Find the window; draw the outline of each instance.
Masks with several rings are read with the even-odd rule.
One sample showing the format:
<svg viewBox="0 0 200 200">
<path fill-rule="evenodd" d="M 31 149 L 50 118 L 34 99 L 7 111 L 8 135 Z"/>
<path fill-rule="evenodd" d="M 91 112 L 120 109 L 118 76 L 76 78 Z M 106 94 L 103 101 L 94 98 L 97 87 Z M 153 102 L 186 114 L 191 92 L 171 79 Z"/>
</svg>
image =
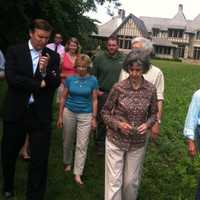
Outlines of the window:
<svg viewBox="0 0 200 200">
<path fill-rule="evenodd" d="M 184 58 L 185 48 L 185 46 L 181 45 L 183 46 L 179 45 L 177 49 L 177 56 L 183 58 Z"/>
<path fill-rule="evenodd" d="M 118 36 L 119 44 L 120 48 L 125 49 L 131 49 L 131 42 L 133 38 L 132 36 L 120 36 L 122 35 Z"/>
<path fill-rule="evenodd" d="M 196 36 L 196 40 L 200 40 L 200 31 L 197 31 Z"/>
<path fill-rule="evenodd" d="M 193 55 L 194 59 L 196 59 L 200 60 L 200 47 L 194 47 Z"/>
<path fill-rule="evenodd" d="M 183 35 L 184 31 L 180 29 L 168 29 L 168 37 L 181 38 L 183 38 Z"/>
<path fill-rule="evenodd" d="M 159 31 L 159 29 L 155 28 L 152 29 L 153 35 L 154 37 L 158 37 Z"/>
<path fill-rule="evenodd" d="M 171 51 L 171 48 L 169 47 L 159 46 L 155 46 L 155 53 L 157 54 L 170 55 Z"/>
</svg>

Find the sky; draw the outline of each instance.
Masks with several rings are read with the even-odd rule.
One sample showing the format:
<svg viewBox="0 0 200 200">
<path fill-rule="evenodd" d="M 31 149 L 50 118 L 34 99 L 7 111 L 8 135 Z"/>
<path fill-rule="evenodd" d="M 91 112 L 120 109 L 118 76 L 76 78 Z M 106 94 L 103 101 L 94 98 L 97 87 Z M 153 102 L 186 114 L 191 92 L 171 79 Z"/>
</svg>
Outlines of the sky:
<svg viewBox="0 0 200 200">
<path fill-rule="evenodd" d="M 126 16 L 131 13 L 138 17 L 143 16 L 154 17 L 171 18 L 175 16 L 178 10 L 178 5 L 181 4 L 183 5 L 183 11 L 185 15 L 186 19 L 194 19 L 199 13 L 200 15 L 200 0 L 119 0 L 122 4 L 121 8 L 125 10 L 126 14 Z M 97 7 L 97 12 L 90 12 L 85 15 L 87 15 L 92 18 L 100 21 L 103 23 L 107 22 L 107 21 L 112 18 L 106 14 L 106 8 L 107 4 L 105 4 L 105 5 Z"/>
</svg>

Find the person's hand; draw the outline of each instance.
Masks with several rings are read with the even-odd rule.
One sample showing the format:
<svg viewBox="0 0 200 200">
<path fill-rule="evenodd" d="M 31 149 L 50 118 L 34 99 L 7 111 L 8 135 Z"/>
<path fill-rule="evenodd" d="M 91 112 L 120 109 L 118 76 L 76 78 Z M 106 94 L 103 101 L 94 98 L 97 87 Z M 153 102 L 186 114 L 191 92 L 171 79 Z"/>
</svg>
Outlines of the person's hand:
<svg viewBox="0 0 200 200">
<path fill-rule="evenodd" d="M 63 73 L 63 71 L 60 75 L 60 77 L 64 79 L 68 77 L 68 74 L 67 73 Z"/>
<path fill-rule="evenodd" d="M 61 117 L 59 117 L 57 121 L 57 126 L 58 128 L 62 128 L 63 126 L 63 118 Z"/>
<path fill-rule="evenodd" d="M 40 72 L 46 71 L 46 69 L 48 65 L 50 58 L 50 56 L 47 52 L 45 56 L 40 56 L 39 61 L 39 68 Z"/>
<path fill-rule="evenodd" d="M 121 131 L 123 133 L 127 135 L 129 134 L 132 129 L 132 126 L 126 122 L 119 122 L 118 127 Z"/>
<path fill-rule="evenodd" d="M 91 126 L 92 130 L 95 130 L 97 125 L 96 120 L 96 118 L 94 117 L 92 117 L 91 122 Z"/>
<path fill-rule="evenodd" d="M 40 86 L 42 88 L 46 87 L 46 82 L 43 80 L 42 79 Z"/>
<path fill-rule="evenodd" d="M 139 133 L 140 134 L 145 134 L 148 129 L 148 125 L 145 123 L 141 124 L 140 126 L 138 126 L 137 130 Z"/>
<path fill-rule="evenodd" d="M 4 80 L 5 78 L 5 72 L 0 70 L 0 80 Z"/>
<path fill-rule="evenodd" d="M 98 90 L 98 91 L 97 95 L 100 96 L 101 96 L 105 93 L 102 91 Z"/>
<path fill-rule="evenodd" d="M 151 129 L 151 137 L 153 140 L 154 142 L 156 140 L 159 134 L 160 130 L 160 125 L 157 121 Z"/>
<path fill-rule="evenodd" d="M 189 139 L 187 142 L 188 144 L 188 151 L 189 155 L 193 158 L 196 154 L 196 147 L 194 141 Z"/>
</svg>

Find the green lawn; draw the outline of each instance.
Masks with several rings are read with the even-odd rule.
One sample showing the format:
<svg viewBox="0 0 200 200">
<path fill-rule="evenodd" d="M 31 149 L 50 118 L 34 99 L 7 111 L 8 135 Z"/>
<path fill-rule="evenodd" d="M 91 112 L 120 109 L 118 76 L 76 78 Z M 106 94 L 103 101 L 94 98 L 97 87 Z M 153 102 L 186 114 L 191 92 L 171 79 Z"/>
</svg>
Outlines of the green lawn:
<svg viewBox="0 0 200 200">
<path fill-rule="evenodd" d="M 156 143 L 151 143 L 149 146 L 144 165 L 144 170 L 139 195 L 140 193 L 140 200 L 193 200 L 196 186 L 196 180 L 198 176 L 200 168 L 200 161 L 199 156 L 192 160 L 188 156 L 186 146 L 182 134 L 185 117 L 192 93 L 200 87 L 200 66 L 191 65 L 174 62 L 156 60 L 152 62 L 161 68 L 165 77 L 165 93 L 164 114 L 162 124 L 161 134 Z M 85 185 L 83 188 L 78 187 L 74 182 L 72 173 L 64 174 L 62 160 L 62 138 L 61 131 L 54 127 L 49 163 L 49 178 L 47 194 L 47 200 L 103 200 L 104 194 L 104 158 L 95 156 L 93 137 L 91 139 L 84 177 Z M 17 200 L 23 200 L 24 193 L 26 185 L 27 164 L 20 160 L 17 162 L 16 187 Z M 0 98 L 2 102 L 2 96 L 4 84 L 0 83 Z M 2 184 L 0 178 L 0 190 Z"/>
</svg>

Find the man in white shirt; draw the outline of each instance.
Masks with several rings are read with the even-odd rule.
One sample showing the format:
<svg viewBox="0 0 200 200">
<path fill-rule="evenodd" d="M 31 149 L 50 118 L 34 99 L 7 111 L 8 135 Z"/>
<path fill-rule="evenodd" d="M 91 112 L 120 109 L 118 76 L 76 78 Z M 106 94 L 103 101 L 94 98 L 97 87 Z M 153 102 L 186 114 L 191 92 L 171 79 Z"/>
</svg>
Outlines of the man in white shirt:
<svg viewBox="0 0 200 200">
<path fill-rule="evenodd" d="M 147 73 L 143 75 L 145 79 L 152 83 L 156 87 L 157 91 L 157 100 L 158 110 L 157 117 L 157 121 L 151 130 L 151 135 L 154 140 L 156 139 L 160 131 L 160 127 L 161 121 L 162 111 L 164 96 L 164 77 L 162 72 L 160 69 L 153 65 L 151 65 L 150 68 Z M 154 48 L 153 47 L 152 42 L 148 39 L 141 37 L 137 37 L 132 40 L 132 48 L 142 48 L 149 53 L 150 56 Z M 120 74 L 119 81 L 126 79 L 129 75 L 124 69 L 122 69 Z"/>
<path fill-rule="evenodd" d="M 56 33 L 54 39 L 54 43 L 50 43 L 45 46 L 52 50 L 56 52 L 61 56 L 64 54 L 65 50 L 64 46 L 62 44 L 63 39 L 61 34 L 60 33 Z"/>
</svg>

